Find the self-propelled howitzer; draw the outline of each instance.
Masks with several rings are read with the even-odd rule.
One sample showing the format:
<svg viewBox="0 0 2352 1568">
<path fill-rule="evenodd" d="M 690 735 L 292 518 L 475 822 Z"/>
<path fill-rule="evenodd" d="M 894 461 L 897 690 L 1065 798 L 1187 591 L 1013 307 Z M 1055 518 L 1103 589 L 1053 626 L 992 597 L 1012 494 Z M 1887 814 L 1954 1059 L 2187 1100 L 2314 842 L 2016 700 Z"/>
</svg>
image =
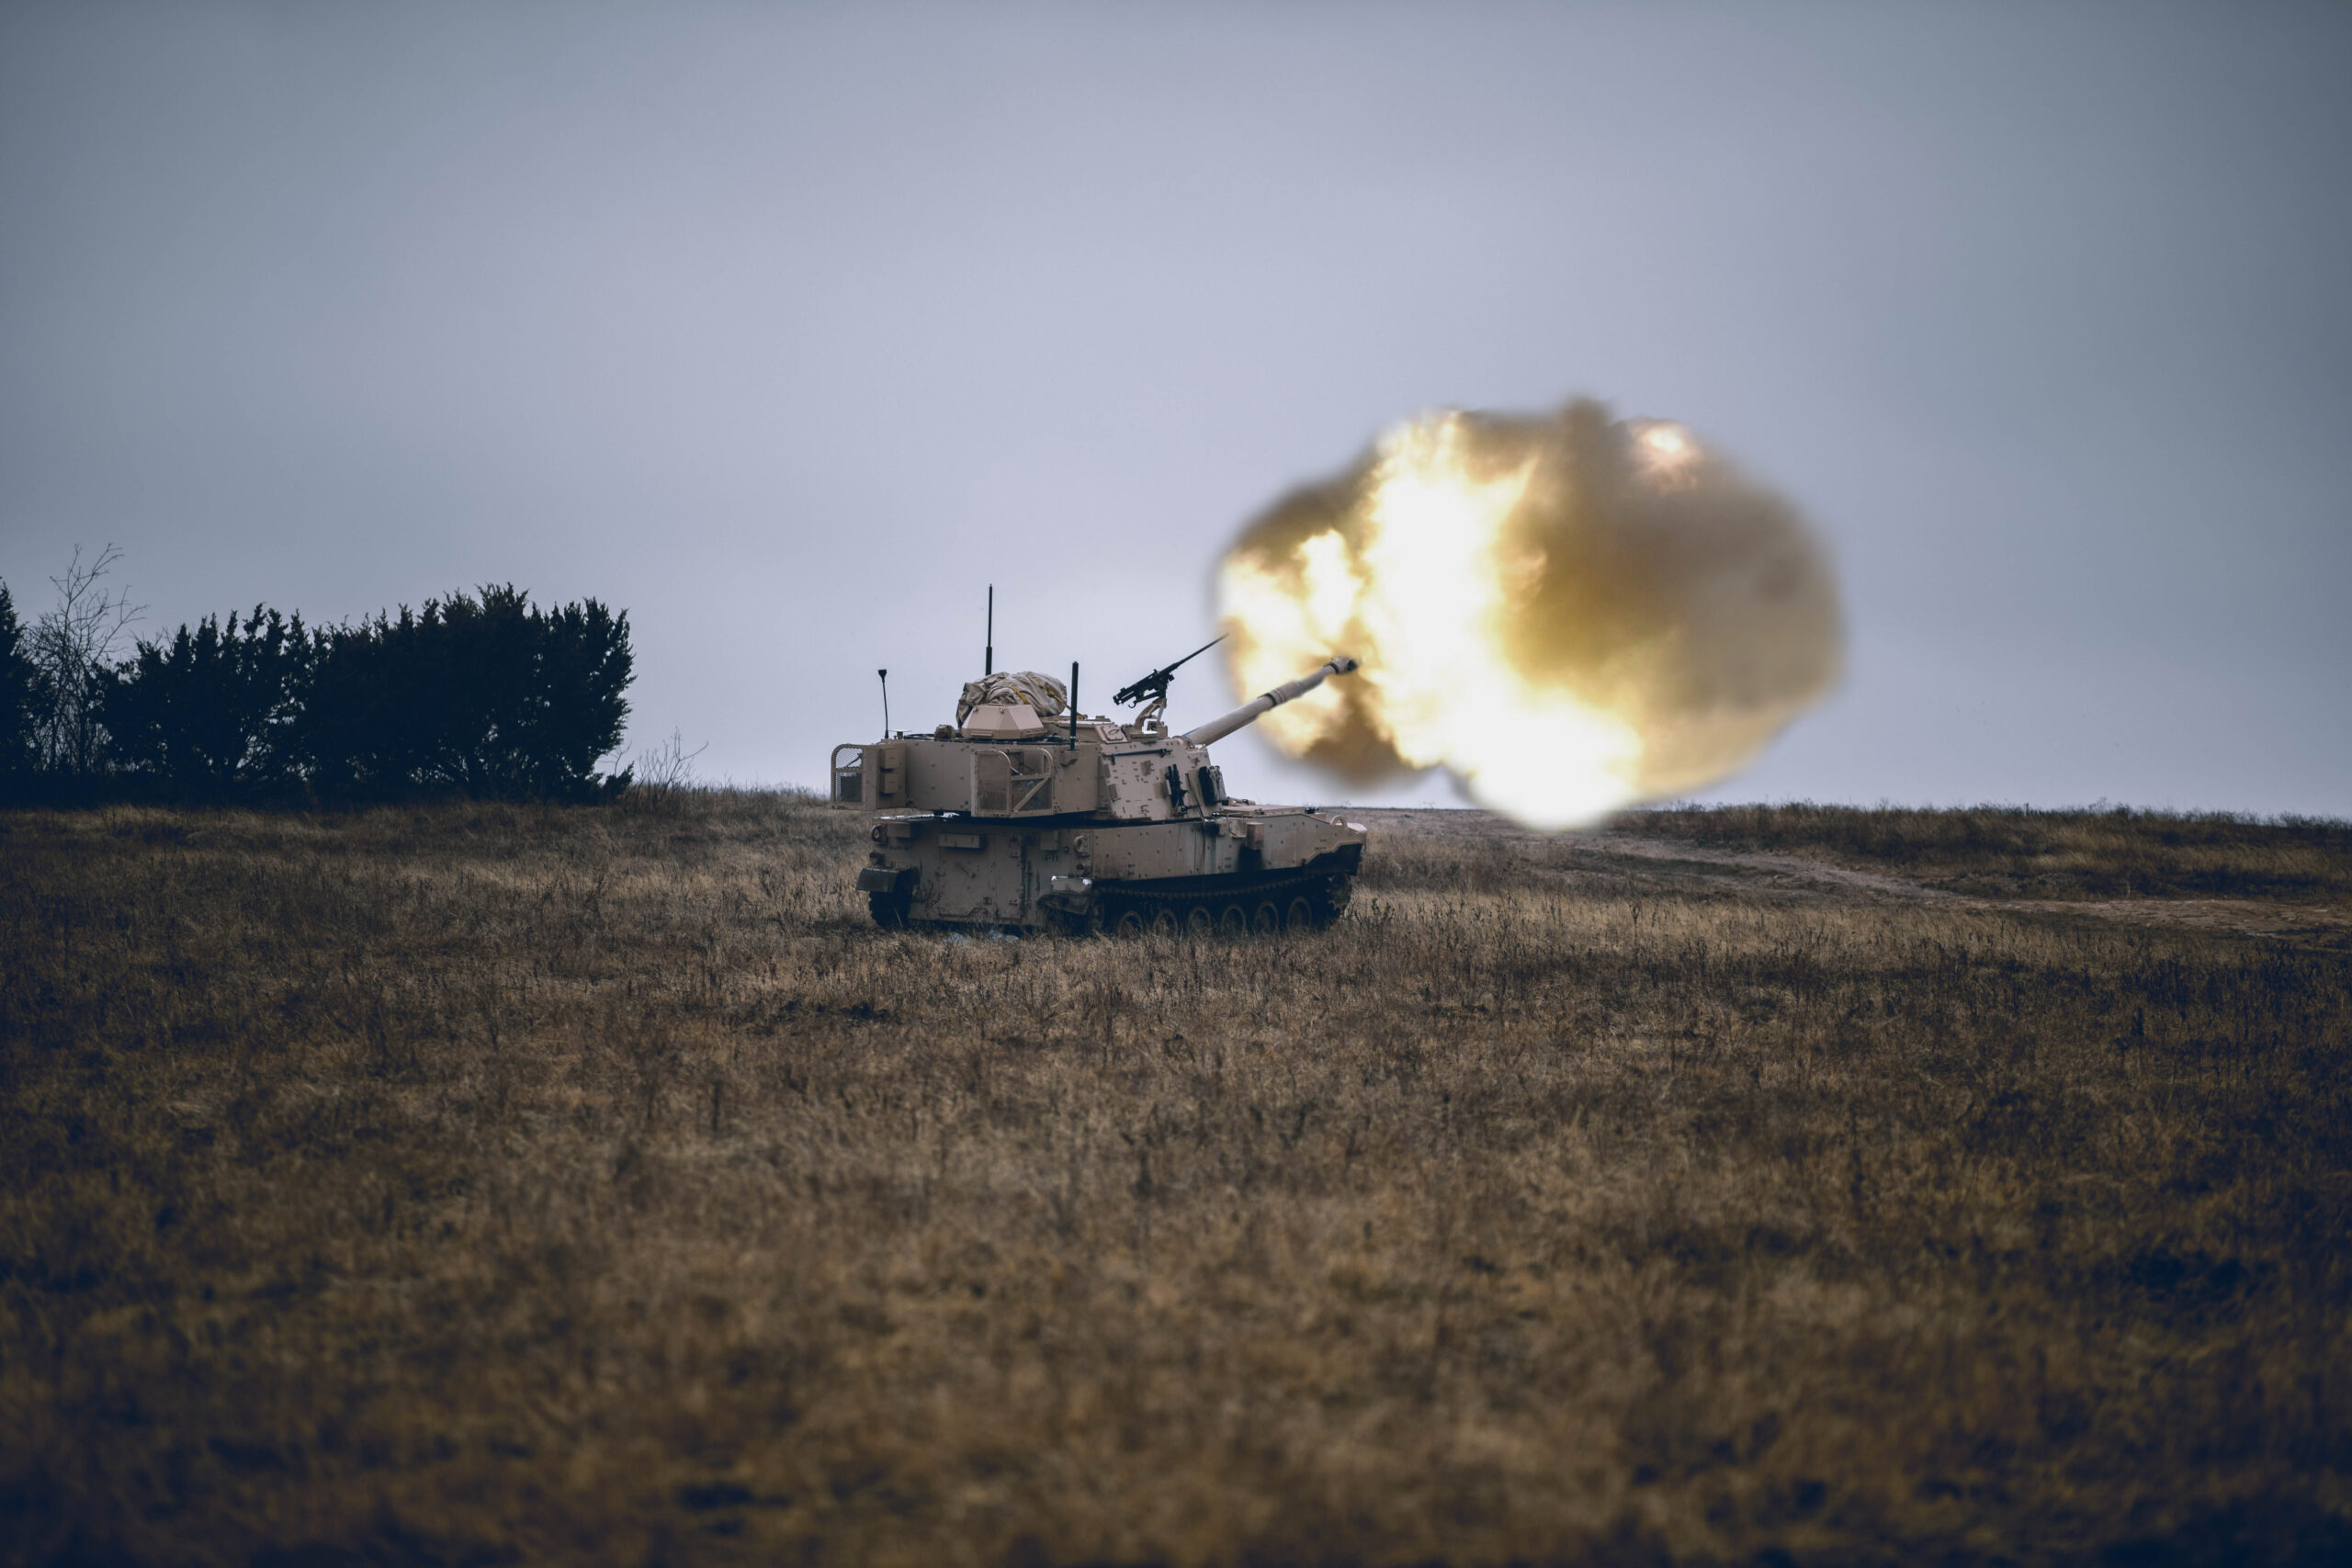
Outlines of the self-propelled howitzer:
<svg viewBox="0 0 2352 1568">
<path fill-rule="evenodd" d="M 878 924 L 1073 931 L 1259 934 L 1324 925 L 1344 910 L 1368 834 L 1329 810 L 1266 805 L 1229 797 L 1207 746 L 1357 665 L 1340 655 L 1307 674 L 1185 733 L 1170 733 L 1162 718 L 1172 664 L 1123 691 L 1120 699 L 1146 705 L 1132 720 L 1078 714 L 1060 682 L 1032 672 L 995 674 L 967 685 L 955 724 L 833 749 L 831 801 L 869 813 L 871 849 L 857 881 Z"/>
</svg>

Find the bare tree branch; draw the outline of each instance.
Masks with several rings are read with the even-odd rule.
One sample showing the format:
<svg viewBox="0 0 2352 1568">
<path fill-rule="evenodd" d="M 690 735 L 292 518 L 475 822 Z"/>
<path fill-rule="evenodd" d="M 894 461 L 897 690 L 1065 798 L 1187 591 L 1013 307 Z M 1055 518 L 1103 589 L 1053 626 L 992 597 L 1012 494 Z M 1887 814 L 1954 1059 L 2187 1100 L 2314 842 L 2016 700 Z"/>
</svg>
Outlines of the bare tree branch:
<svg viewBox="0 0 2352 1568">
<path fill-rule="evenodd" d="M 36 688 L 31 728 L 37 765 L 43 772 L 79 777 L 97 771 L 106 738 L 101 714 L 106 687 L 124 652 L 130 627 L 142 616 L 145 606 L 131 604 L 127 591 L 110 593 L 102 581 L 120 558 L 119 548 L 109 543 L 85 566 L 77 545 L 66 573 L 51 579 L 60 596 L 57 604 L 36 620 L 25 651 L 35 670 Z"/>
</svg>

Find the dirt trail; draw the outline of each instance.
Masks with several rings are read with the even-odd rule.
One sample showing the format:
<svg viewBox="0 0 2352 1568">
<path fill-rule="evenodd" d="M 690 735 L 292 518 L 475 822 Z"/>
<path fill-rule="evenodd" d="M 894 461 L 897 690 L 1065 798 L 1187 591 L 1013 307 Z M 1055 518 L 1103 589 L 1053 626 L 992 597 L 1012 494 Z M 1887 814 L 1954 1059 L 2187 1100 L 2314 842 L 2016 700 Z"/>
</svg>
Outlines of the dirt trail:
<svg viewBox="0 0 2352 1568">
<path fill-rule="evenodd" d="M 2098 899 L 2001 898 L 1939 888 L 1895 874 L 1862 870 L 1805 856 L 1724 849 L 1608 827 L 1548 834 L 1479 810 L 1360 808 L 1347 813 L 1353 820 L 1420 837 L 1513 846 L 1574 869 L 1658 879 L 1724 883 L 1800 897 L 1838 893 L 2008 911 L 2090 918 L 2152 926 L 2242 934 L 2312 946 L 2339 947 L 2352 942 L 2352 906 L 2215 897 L 2144 897 Z"/>
</svg>

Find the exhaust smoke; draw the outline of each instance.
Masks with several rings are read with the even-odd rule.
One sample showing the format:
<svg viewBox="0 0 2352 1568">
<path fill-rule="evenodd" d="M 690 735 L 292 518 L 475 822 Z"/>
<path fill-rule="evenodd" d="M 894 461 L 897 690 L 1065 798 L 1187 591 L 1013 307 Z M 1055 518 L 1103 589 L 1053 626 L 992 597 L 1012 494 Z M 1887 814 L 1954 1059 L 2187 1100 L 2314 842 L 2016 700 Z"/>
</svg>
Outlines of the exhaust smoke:
<svg viewBox="0 0 2352 1568">
<path fill-rule="evenodd" d="M 1238 695 L 1253 695 L 1339 652 L 1363 660 L 1362 672 L 1268 713 L 1258 727 L 1282 749 L 1360 784 L 1442 764 L 1481 803 L 1531 825 L 1555 829 L 1588 822 L 1622 805 L 1688 793 L 1734 773 L 1831 686 L 1840 671 L 1842 636 L 1836 584 L 1826 558 L 1790 503 L 1740 475 L 1679 423 L 1652 420 L 1612 421 L 1603 404 L 1578 400 L 1548 418 L 1441 411 L 1394 428 L 1346 472 L 1288 495 L 1250 525 L 1221 564 L 1217 591 Z"/>
</svg>

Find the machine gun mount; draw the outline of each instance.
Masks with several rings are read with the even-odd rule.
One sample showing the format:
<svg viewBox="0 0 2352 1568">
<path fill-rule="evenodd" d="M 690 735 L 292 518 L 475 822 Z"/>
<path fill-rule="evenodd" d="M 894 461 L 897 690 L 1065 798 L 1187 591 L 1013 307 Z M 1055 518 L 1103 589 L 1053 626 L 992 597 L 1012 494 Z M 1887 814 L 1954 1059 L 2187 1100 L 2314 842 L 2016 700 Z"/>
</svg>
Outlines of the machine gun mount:
<svg viewBox="0 0 2352 1568">
<path fill-rule="evenodd" d="M 1137 717 L 1138 726 L 1152 724 L 1165 705 L 1170 685 L 1177 671 L 1183 665 L 1223 640 L 1221 635 L 1171 663 L 1150 672 L 1115 693 L 1114 702 L 1121 706 L 1148 701 L 1149 705 Z"/>
</svg>

